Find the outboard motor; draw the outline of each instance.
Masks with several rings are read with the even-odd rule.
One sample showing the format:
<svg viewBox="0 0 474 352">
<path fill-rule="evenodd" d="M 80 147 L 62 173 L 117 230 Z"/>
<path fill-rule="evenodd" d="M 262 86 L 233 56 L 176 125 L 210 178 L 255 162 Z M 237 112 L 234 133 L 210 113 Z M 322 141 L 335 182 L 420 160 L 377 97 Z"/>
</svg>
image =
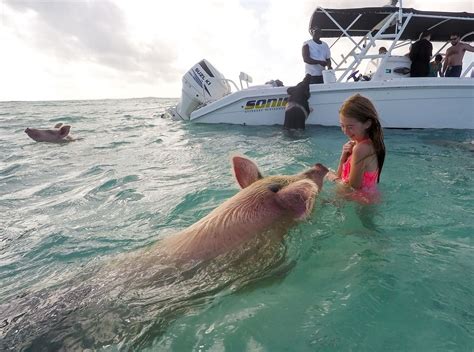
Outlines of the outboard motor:
<svg viewBox="0 0 474 352">
<path fill-rule="evenodd" d="M 177 106 L 166 111 L 175 119 L 180 118 L 184 120 L 189 120 L 191 113 L 201 105 L 211 102 L 231 93 L 231 88 L 226 78 L 210 64 L 207 60 L 203 59 L 189 70 L 182 78 L 182 94 L 181 99 Z"/>
</svg>

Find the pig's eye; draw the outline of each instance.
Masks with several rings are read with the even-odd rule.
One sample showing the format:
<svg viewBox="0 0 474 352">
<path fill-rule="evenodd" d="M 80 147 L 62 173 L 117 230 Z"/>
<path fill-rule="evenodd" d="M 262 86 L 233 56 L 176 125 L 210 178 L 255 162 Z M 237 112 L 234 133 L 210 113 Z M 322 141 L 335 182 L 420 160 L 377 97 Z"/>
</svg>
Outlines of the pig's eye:
<svg viewBox="0 0 474 352">
<path fill-rule="evenodd" d="M 282 187 L 281 185 L 277 184 L 273 184 L 269 186 L 268 189 L 274 193 L 277 193 Z"/>
</svg>

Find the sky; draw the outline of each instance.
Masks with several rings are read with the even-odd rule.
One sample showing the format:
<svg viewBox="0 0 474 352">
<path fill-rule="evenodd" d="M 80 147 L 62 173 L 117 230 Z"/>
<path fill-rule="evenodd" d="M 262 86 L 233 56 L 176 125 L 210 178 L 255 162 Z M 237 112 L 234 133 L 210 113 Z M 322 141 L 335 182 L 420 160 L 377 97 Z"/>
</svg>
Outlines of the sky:
<svg viewBox="0 0 474 352">
<path fill-rule="evenodd" d="M 304 77 L 304 65 L 301 55 L 302 43 L 309 39 L 308 26 L 312 12 L 319 6 L 330 8 L 381 6 L 388 4 L 387 0 L 147 0 L 0 0 L 0 101 L 21 100 L 59 100 L 158 97 L 177 98 L 181 96 L 181 78 L 194 64 L 205 58 L 227 78 L 238 82 L 238 75 L 242 70 L 252 76 L 255 85 L 273 79 L 281 79 L 286 86 L 298 83 Z M 474 0 L 403 0 L 403 6 L 421 10 L 474 12 Z M 333 49 L 333 57 L 347 51 L 347 46 L 343 43 Z"/>
</svg>

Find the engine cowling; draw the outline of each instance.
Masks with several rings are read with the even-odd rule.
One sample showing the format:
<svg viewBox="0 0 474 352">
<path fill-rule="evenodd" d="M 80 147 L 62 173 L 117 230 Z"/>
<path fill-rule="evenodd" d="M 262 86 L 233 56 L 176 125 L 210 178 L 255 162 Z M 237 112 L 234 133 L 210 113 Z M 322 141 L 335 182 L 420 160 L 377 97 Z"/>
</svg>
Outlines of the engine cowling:
<svg viewBox="0 0 474 352">
<path fill-rule="evenodd" d="M 207 60 L 203 59 L 192 67 L 182 78 L 182 92 L 181 99 L 175 108 L 168 111 L 173 118 L 180 118 L 184 120 L 189 120 L 191 113 L 199 107 L 231 93 L 231 88 L 225 77 L 213 66 Z"/>
</svg>

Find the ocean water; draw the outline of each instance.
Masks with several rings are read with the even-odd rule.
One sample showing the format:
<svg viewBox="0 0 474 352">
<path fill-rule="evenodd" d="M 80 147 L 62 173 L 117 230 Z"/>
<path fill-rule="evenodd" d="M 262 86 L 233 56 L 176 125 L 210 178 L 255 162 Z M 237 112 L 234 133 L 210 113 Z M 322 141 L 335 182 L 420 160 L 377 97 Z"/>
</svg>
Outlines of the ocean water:
<svg viewBox="0 0 474 352">
<path fill-rule="evenodd" d="M 181 271 L 151 261 L 141 265 L 142 254 L 154 243 L 188 227 L 238 191 L 229 163 L 231 153 L 246 154 L 258 163 L 263 175 L 298 173 L 318 161 L 334 169 L 345 137 L 338 128 L 313 126 L 298 134 L 287 134 L 279 127 L 262 127 L 192 124 L 160 118 L 162 112 L 177 101 L 173 99 L 146 98 L 121 100 L 41 102 L 0 102 L 0 333 L 2 350 L 65 350 L 224 351 L 473 351 L 474 342 L 474 172 L 473 131 L 437 130 L 385 130 L 387 155 L 381 180 L 382 203 L 368 207 L 338 199 L 332 184 L 325 184 L 310 218 L 290 230 L 280 247 L 260 257 L 237 261 L 229 258 Z M 35 143 L 22 131 L 27 127 L 48 128 L 59 122 L 72 125 L 71 134 L 81 140 L 66 144 Z"/>
</svg>

